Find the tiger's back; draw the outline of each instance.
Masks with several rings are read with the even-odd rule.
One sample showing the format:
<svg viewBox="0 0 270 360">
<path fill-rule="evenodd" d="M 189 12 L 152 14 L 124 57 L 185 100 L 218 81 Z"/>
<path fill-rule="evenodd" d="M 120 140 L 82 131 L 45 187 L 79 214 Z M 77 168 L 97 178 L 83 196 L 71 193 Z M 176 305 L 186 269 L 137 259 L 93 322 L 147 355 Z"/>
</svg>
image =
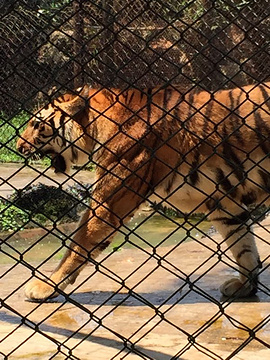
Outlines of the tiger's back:
<svg viewBox="0 0 270 360">
<path fill-rule="evenodd" d="M 190 212 L 194 209 L 205 212 L 209 210 L 207 206 L 207 198 L 212 194 L 217 199 L 225 196 L 231 198 L 239 204 L 248 205 L 266 200 L 270 189 L 265 169 L 269 169 L 268 155 L 270 151 L 270 102 L 268 93 L 270 84 L 264 84 L 257 87 L 253 85 L 248 86 L 241 89 L 223 90 L 213 94 L 193 90 L 183 95 L 172 87 L 163 89 L 150 89 L 143 92 L 132 90 L 124 92 L 114 89 L 110 91 L 106 90 L 98 94 L 98 104 L 95 103 L 95 96 L 91 100 L 95 106 L 106 103 L 105 117 L 107 122 L 115 121 L 113 133 L 119 134 L 107 143 L 111 151 L 110 157 L 126 148 L 126 141 L 129 148 L 135 147 L 139 142 L 139 151 L 143 148 L 148 148 L 153 161 L 151 183 L 155 190 L 156 198 L 166 198 L 167 205 L 174 205 L 184 211 Z M 133 160 L 131 151 L 123 155 L 127 162 Z M 104 107 L 97 110 L 99 114 L 104 112 Z M 171 192 L 174 196 L 170 197 Z"/>
</svg>

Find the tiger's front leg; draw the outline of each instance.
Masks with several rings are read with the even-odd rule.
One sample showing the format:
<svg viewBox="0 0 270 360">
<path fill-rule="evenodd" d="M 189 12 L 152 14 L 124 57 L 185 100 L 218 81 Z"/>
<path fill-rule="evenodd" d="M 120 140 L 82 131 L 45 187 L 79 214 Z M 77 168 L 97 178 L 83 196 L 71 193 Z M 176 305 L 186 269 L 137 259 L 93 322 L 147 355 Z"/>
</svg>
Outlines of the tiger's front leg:
<svg viewBox="0 0 270 360">
<path fill-rule="evenodd" d="M 66 252 L 62 260 L 49 279 L 34 279 L 26 285 L 25 292 L 27 298 L 39 301 L 58 296 L 58 290 L 64 290 L 68 284 L 74 283 L 78 275 L 83 268 L 91 259 L 95 259 L 111 242 L 116 232 L 123 223 L 128 221 L 136 210 L 145 199 L 146 195 L 149 191 L 149 185 L 151 174 L 151 166 L 148 165 L 148 152 L 143 155 L 137 161 L 130 162 L 129 167 L 116 164 L 112 171 L 108 171 L 105 175 L 101 176 L 92 195 L 91 209 L 86 211 L 81 220 L 70 247 Z"/>
<path fill-rule="evenodd" d="M 210 217 L 214 225 L 218 231 L 223 237 L 225 239 L 229 249 L 230 249 L 239 268 L 240 277 L 234 277 L 226 281 L 220 288 L 222 294 L 228 297 L 239 297 L 237 298 L 252 296 L 257 292 L 258 274 L 261 265 L 252 228 L 252 222 L 250 219 L 250 213 L 242 207 L 236 205 L 229 208 L 229 210 L 217 210 L 212 213 Z"/>
<path fill-rule="evenodd" d="M 68 284 L 73 284 L 81 271 L 87 263 L 98 256 L 110 243 L 116 230 L 119 226 L 119 219 L 105 206 L 101 206 L 97 208 L 94 215 L 91 210 L 87 210 L 82 217 L 77 231 L 74 238 L 59 265 L 54 271 L 49 279 L 34 279 L 27 284 L 25 288 L 26 297 L 32 300 L 39 300 L 39 301 L 58 296 L 57 289 L 64 290 Z"/>
</svg>

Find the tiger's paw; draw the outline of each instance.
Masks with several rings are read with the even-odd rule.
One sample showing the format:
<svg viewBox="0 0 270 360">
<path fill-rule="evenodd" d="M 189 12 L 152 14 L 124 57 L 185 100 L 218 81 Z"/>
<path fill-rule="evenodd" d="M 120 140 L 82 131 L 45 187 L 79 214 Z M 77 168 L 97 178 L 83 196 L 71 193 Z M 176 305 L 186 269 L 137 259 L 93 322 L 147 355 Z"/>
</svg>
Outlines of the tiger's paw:
<svg viewBox="0 0 270 360">
<path fill-rule="evenodd" d="M 28 299 L 34 301 L 41 301 L 53 298 L 58 296 L 59 294 L 55 291 L 53 283 L 51 284 L 46 283 L 46 282 L 39 279 L 34 279 L 30 281 L 30 282 L 26 284 L 25 289 L 25 294 Z"/>
<path fill-rule="evenodd" d="M 245 283 L 241 282 L 239 278 L 234 278 L 227 280 L 220 288 L 221 293 L 225 296 L 228 297 L 235 297 L 240 298 L 252 296 L 256 294 L 257 290 L 257 286 L 247 281 Z"/>
</svg>

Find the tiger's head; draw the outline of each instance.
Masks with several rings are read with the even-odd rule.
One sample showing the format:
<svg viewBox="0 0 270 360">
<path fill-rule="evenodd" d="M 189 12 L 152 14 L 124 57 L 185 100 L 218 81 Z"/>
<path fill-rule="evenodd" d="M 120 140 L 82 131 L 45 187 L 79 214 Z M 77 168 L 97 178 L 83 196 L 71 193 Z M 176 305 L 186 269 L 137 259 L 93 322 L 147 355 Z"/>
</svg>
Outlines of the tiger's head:
<svg viewBox="0 0 270 360">
<path fill-rule="evenodd" d="M 48 154 L 52 159 L 51 163 L 56 172 L 68 173 L 72 164 L 78 164 L 82 165 L 88 161 L 89 155 L 93 148 L 92 139 L 89 133 L 89 108 L 88 104 L 89 92 L 89 87 L 85 86 L 78 94 L 66 94 L 58 98 L 51 103 L 37 111 L 29 121 L 26 128 L 22 133 L 17 142 L 17 148 L 20 153 L 26 156 L 37 155 L 41 157 Z"/>
</svg>

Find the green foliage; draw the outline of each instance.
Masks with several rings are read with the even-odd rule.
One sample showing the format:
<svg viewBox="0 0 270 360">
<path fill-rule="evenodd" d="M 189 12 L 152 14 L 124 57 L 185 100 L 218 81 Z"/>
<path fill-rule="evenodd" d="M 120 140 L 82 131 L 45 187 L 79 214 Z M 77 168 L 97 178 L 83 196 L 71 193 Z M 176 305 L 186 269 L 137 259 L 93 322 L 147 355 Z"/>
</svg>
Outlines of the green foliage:
<svg viewBox="0 0 270 360">
<path fill-rule="evenodd" d="M 73 1 L 69 0 L 58 0 L 44 1 L 45 0 L 41 1 L 40 0 L 39 9 L 42 10 L 46 11 L 51 14 L 52 13 L 57 10 L 61 9 L 62 7 L 71 3 Z"/>
<path fill-rule="evenodd" d="M 11 205 L 6 201 L 4 201 L 0 200 L 0 231 L 15 231 L 21 229 L 23 229 L 24 225 L 29 222 L 29 213 L 21 209 L 15 205 Z"/>
<path fill-rule="evenodd" d="M 10 119 L 3 114 L 0 113 L 0 162 L 18 162 L 23 161 L 24 157 L 16 151 L 16 143 L 18 139 L 17 134 L 22 132 L 25 125 L 28 121 L 30 115 L 24 112 L 22 112 Z"/>
<path fill-rule="evenodd" d="M 213 30 L 220 27 L 224 24 L 228 22 L 228 17 L 232 16 L 235 17 L 238 15 L 238 11 L 250 3 L 250 0 L 236 0 L 229 2 L 222 0 L 214 0 L 216 1 L 208 0 L 172 0 L 162 1 L 156 0 L 151 2 L 151 6 L 155 9 L 158 9 L 159 15 L 163 18 L 168 21 L 183 20 L 188 23 L 194 23 L 194 26 L 200 28 L 205 25 Z M 207 19 L 203 16 L 209 12 L 210 16 Z M 225 18 L 222 14 L 226 14 Z M 209 23 L 210 19 L 212 23 Z"/>
<path fill-rule="evenodd" d="M 53 186 L 49 186 L 42 184 L 32 185 L 22 190 L 17 191 L 7 200 L 0 200 L 0 231 L 13 231 L 31 227 L 35 227 L 52 225 L 57 222 L 64 223 L 78 221 L 81 211 L 85 209 L 90 197 L 90 184 L 86 184 L 81 186 L 76 185 L 68 187 L 65 191 L 60 188 Z"/>
<path fill-rule="evenodd" d="M 62 10 L 68 6 L 72 6 L 72 0 L 60 0 L 56 1 L 40 1 L 40 2 L 38 9 L 38 14 L 47 17 L 49 17 L 52 24 L 59 24 L 59 20 L 63 20 L 62 16 L 61 11 Z"/>
</svg>

